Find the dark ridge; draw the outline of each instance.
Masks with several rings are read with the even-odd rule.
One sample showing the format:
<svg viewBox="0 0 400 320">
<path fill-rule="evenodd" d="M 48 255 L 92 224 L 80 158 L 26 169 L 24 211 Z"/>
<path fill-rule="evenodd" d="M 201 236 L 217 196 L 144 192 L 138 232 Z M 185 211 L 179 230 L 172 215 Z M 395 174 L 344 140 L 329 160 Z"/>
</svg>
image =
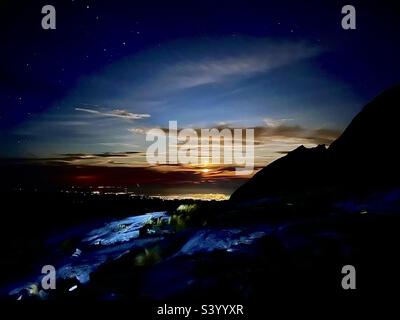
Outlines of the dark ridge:
<svg viewBox="0 0 400 320">
<path fill-rule="evenodd" d="M 334 141 L 328 149 L 323 145 L 308 149 L 301 146 L 264 168 L 232 194 L 231 200 L 237 201 L 291 195 L 320 194 L 326 191 L 334 196 L 344 192 L 356 193 L 375 190 L 399 185 L 399 155 L 397 148 L 400 136 L 399 132 L 400 100 L 400 86 L 396 86 L 379 95 L 366 105 L 360 113 L 356 116 L 338 139 Z"/>
</svg>

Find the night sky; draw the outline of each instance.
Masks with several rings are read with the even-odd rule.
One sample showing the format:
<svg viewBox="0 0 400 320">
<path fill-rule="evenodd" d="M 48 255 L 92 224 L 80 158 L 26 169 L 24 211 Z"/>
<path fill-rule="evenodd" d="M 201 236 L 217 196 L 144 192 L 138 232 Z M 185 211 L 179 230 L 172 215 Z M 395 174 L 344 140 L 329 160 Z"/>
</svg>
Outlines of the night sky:
<svg viewBox="0 0 400 320">
<path fill-rule="evenodd" d="M 126 1 L 54 0 L 34 1 L 2 1 L 0 5 L 0 141 L 2 161 L 40 165 L 45 175 L 51 172 L 43 167 L 52 166 L 51 174 L 56 175 L 55 165 L 67 183 L 147 185 L 146 190 L 162 190 L 164 185 L 173 185 L 174 192 L 219 192 L 229 194 L 237 183 L 229 168 L 215 167 L 205 173 L 203 169 L 178 166 L 148 167 L 143 152 L 146 148 L 144 132 L 149 128 L 168 127 L 168 120 L 177 120 L 180 127 L 200 128 L 215 127 L 254 127 L 259 144 L 256 150 L 256 166 L 262 167 L 300 145 L 313 146 L 319 143 L 328 144 L 337 137 L 363 105 L 386 88 L 398 83 L 400 74 L 399 11 L 388 1 Z M 41 7 L 47 4 L 55 5 L 57 14 L 57 30 L 42 30 L 41 25 Z M 355 5 L 357 13 L 357 30 L 343 30 L 341 26 L 341 7 L 347 4 Z"/>
</svg>

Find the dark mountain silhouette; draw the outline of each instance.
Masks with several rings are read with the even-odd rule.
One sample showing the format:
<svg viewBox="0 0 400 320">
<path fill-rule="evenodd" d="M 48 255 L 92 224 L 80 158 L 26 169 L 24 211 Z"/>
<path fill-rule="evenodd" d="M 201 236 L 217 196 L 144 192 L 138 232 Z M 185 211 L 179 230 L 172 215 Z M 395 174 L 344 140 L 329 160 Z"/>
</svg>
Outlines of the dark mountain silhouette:
<svg viewBox="0 0 400 320">
<path fill-rule="evenodd" d="M 236 190 L 231 196 L 231 200 L 241 200 L 290 195 L 298 196 L 328 192 L 332 194 L 365 192 L 387 187 L 399 186 L 399 169 L 400 157 L 397 151 L 400 134 L 399 130 L 400 100 L 400 86 L 396 86 L 384 92 L 375 98 L 356 116 L 338 139 L 327 149 L 322 145 L 312 148 L 299 147 L 285 156 L 275 161 L 260 171 L 252 178 Z"/>
<path fill-rule="evenodd" d="M 325 168 L 327 161 L 327 150 L 325 145 L 320 145 L 314 148 L 308 148 L 301 146 L 289 153 L 285 156 L 275 161 L 260 171 L 252 178 L 233 193 L 230 200 L 239 200 L 264 197 L 275 196 L 285 193 L 291 194 L 303 189 L 311 189 L 316 185 L 322 183 L 324 178 L 322 170 Z"/>
</svg>

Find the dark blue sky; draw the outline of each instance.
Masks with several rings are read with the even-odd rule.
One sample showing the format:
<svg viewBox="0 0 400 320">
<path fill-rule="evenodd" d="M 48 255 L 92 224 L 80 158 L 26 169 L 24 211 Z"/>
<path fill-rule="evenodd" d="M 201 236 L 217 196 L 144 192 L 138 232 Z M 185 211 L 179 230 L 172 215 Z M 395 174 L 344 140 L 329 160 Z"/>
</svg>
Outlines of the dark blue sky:
<svg viewBox="0 0 400 320">
<path fill-rule="evenodd" d="M 1 5 L 0 96 L 0 144 L 3 157 L 33 157 L 51 156 L 67 153 L 92 153 L 143 150 L 143 128 L 167 126 L 169 120 L 178 120 L 179 125 L 195 127 L 228 124 L 253 127 L 275 123 L 312 129 L 342 130 L 363 105 L 382 90 L 398 82 L 400 73 L 399 22 L 399 12 L 386 1 L 207 1 L 92 1 L 88 0 L 34 1 L 3 1 Z M 357 30 L 342 30 L 341 23 L 341 6 L 351 3 L 357 9 Z M 57 12 L 57 29 L 44 31 L 41 27 L 41 7 L 46 4 L 55 5 Z"/>
</svg>

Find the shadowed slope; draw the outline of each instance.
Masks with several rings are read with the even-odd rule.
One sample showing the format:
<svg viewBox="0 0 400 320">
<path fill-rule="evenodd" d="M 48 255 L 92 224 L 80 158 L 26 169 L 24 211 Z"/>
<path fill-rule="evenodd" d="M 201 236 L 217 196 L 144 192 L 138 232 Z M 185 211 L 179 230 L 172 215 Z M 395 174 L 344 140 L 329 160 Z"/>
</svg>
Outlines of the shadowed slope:
<svg viewBox="0 0 400 320">
<path fill-rule="evenodd" d="M 339 138 L 327 149 L 322 145 L 308 149 L 303 146 L 298 148 L 264 168 L 232 194 L 231 200 L 239 200 L 263 198 L 274 196 L 295 194 L 300 195 L 307 193 L 324 190 L 346 191 L 355 192 L 383 187 L 399 185 L 399 170 L 398 166 L 400 158 L 397 149 L 400 136 L 398 123 L 400 112 L 400 85 L 386 91 L 374 99 L 357 115 Z"/>
</svg>

